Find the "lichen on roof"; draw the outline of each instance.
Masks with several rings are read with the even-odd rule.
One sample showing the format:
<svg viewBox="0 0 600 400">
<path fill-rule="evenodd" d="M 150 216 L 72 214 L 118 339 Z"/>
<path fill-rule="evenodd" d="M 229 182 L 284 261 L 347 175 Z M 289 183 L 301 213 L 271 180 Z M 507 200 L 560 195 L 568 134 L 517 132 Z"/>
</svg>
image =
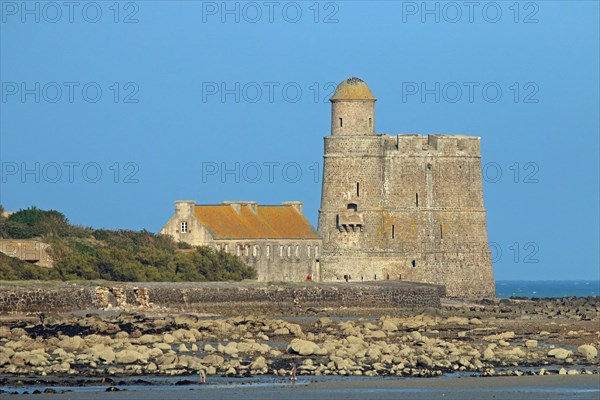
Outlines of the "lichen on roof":
<svg viewBox="0 0 600 400">
<path fill-rule="evenodd" d="M 351 77 L 341 82 L 337 87 L 334 94 L 330 99 L 331 101 L 342 100 L 371 100 L 375 101 L 376 99 L 371 92 L 369 87 L 362 79 L 355 77 Z"/>
<path fill-rule="evenodd" d="M 214 239 L 319 239 L 318 234 L 308 220 L 291 205 L 270 206 L 266 205 L 256 205 L 256 212 L 251 209 L 247 202 L 239 207 L 239 213 L 234 210 L 231 205 L 226 204 L 220 205 L 195 205 L 195 216 L 202 225 L 212 233 Z"/>
</svg>

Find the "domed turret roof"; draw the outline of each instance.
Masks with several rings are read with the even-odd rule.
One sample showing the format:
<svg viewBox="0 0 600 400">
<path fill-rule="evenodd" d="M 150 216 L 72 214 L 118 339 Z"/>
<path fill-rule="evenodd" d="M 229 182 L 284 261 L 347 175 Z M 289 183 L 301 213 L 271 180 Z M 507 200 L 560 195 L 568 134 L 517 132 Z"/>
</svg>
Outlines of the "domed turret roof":
<svg viewBox="0 0 600 400">
<path fill-rule="evenodd" d="M 330 99 L 331 101 L 340 100 L 376 100 L 367 84 L 362 80 L 355 77 L 351 77 L 341 82 L 337 87 L 334 94 Z"/>
</svg>

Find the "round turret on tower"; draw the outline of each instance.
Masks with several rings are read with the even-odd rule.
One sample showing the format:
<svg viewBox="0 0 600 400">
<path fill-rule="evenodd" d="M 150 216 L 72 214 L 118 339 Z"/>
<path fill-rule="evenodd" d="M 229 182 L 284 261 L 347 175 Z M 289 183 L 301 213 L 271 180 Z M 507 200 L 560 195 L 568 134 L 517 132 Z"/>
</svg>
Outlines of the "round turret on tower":
<svg viewBox="0 0 600 400">
<path fill-rule="evenodd" d="M 376 100 L 367 84 L 362 80 L 355 77 L 351 77 L 341 82 L 337 87 L 333 95 L 330 99 L 332 103 L 332 122 L 331 135 L 371 135 L 375 134 L 375 107 L 374 105 Z"/>
</svg>

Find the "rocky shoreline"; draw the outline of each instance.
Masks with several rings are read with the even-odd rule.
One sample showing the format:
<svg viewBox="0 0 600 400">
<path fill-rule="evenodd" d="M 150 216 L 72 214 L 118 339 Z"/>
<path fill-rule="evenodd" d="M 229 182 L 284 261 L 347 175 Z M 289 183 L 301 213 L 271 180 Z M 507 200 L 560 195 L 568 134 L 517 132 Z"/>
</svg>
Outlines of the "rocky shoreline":
<svg viewBox="0 0 600 400">
<path fill-rule="evenodd" d="M 598 374 L 600 338 L 600 297 L 554 299 L 465 301 L 445 300 L 441 309 L 304 309 L 296 307 L 282 315 L 268 314 L 236 316 L 236 309 L 220 315 L 179 314 L 163 309 L 134 309 L 94 313 L 5 316 L 0 321 L 0 383 L 4 386 L 28 386 L 39 380 L 62 385 L 80 385 L 86 381 L 110 385 L 121 377 L 188 376 L 204 369 L 209 376 L 288 376 L 288 361 L 295 361 L 300 376 L 369 376 L 429 377 L 458 372 L 475 376 L 494 376 Z"/>
</svg>

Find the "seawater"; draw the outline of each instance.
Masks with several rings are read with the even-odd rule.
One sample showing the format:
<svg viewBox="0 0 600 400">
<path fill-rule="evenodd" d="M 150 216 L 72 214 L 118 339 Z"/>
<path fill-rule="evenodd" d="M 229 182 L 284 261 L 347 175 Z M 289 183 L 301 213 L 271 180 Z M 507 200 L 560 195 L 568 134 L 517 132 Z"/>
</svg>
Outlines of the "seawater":
<svg viewBox="0 0 600 400">
<path fill-rule="evenodd" d="M 600 295 L 600 280 L 580 280 L 558 281 L 542 281 L 497 280 L 496 283 L 496 289 L 497 297 L 502 298 L 509 298 L 513 296 L 520 297 L 536 298 L 553 297 L 562 297 L 575 296 L 580 297 Z"/>
</svg>

